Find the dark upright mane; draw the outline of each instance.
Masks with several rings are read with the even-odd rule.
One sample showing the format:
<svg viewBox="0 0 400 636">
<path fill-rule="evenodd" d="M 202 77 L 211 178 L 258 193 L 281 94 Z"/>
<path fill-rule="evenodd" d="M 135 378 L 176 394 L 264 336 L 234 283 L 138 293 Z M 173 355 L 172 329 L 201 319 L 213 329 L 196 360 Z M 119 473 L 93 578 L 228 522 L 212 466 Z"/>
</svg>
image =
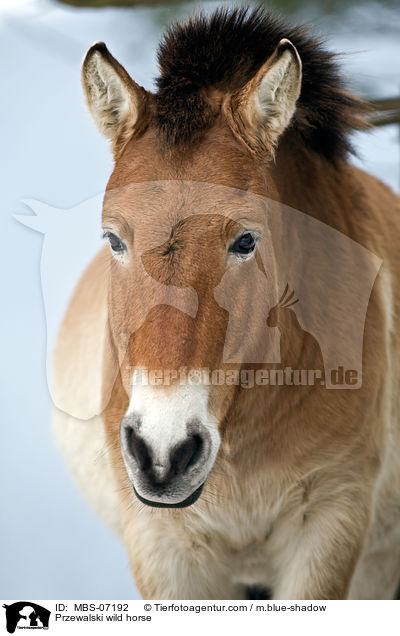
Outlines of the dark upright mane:
<svg viewBox="0 0 400 636">
<path fill-rule="evenodd" d="M 359 115 L 365 107 L 360 100 L 344 92 L 342 79 L 332 53 L 326 51 L 319 40 L 309 35 L 305 27 L 292 27 L 261 9 L 251 10 L 245 8 L 230 10 L 220 9 L 210 16 L 200 15 L 180 24 L 170 27 L 159 47 L 158 58 L 161 74 L 157 81 L 158 91 L 156 95 L 156 122 L 163 140 L 170 146 L 188 144 L 198 139 L 211 126 L 216 115 L 200 92 L 210 86 L 231 94 L 246 84 L 273 52 L 281 38 L 288 38 L 296 47 L 302 60 L 303 68 L 302 89 L 294 119 L 287 134 L 295 134 L 301 143 L 333 161 L 345 156 L 351 149 L 347 134 L 355 127 L 362 127 Z"/>
</svg>

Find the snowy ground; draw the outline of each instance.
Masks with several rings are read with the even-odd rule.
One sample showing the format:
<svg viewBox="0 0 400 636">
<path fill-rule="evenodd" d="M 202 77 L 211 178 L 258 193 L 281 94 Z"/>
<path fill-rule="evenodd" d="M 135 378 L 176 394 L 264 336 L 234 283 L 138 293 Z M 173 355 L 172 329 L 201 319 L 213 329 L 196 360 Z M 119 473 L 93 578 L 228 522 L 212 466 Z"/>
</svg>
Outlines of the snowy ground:
<svg viewBox="0 0 400 636">
<path fill-rule="evenodd" d="M 3 363 L 1 380 L 3 411 L 2 432 L 1 491 L 0 598 L 75 598 L 137 598 L 122 547 L 88 508 L 75 487 L 53 443 L 50 432 L 50 401 L 46 380 L 46 324 L 41 290 L 40 267 L 42 236 L 16 222 L 12 213 L 28 214 L 22 199 L 34 199 L 58 208 L 73 208 L 102 192 L 111 168 L 111 160 L 104 141 L 98 134 L 85 111 L 80 89 L 79 68 L 84 51 L 95 40 L 105 40 L 112 52 L 128 69 L 137 82 L 150 89 L 156 72 L 155 48 L 165 22 L 175 15 L 187 13 L 191 7 L 79 10 L 53 4 L 49 1 L 0 1 L 0 22 L 2 97 L 1 111 L 2 175 L 6 176 L 1 190 L 3 270 L 6 274 L 2 283 Z M 312 8 L 303 13 L 328 40 L 333 49 L 357 54 L 344 56 L 343 61 L 348 76 L 352 78 L 355 90 L 368 96 L 391 96 L 400 94 L 400 79 L 398 71 L 400 21 L 397 14 L 378 5 L 350 10 L 339 20 L 315 17 Z M 355 141 L 361 157 L 357 162 L 398 190 L 400 177 L 398 128 L 391 126 L 368 135 L 357 135 Z M 74 266 L 65 255 L 57 262 L 48 280 L 53 298 L 61 290 L 65 297 L 75 275 Z"/>
</svg>

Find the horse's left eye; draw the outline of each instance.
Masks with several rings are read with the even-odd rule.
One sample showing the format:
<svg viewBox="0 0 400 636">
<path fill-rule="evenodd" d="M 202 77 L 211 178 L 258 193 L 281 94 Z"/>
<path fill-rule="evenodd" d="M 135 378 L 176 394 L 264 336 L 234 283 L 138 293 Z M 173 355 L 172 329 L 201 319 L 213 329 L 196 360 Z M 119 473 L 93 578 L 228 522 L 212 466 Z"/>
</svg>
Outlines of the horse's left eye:
<svg viewBox="0 0 400 636">
<path fill-rule="evenodd" d="M 103 236 L 108 239 L 111 248 L 114 253 L 120 253 L 126 250 L 126 247 L 119 237 L 112 233 L 107 231 L 108 232 L 105 232 Z"/>
<path fill-rule="evenodd" d="M 246 232 L 237 238 L 233 244 L 230 248 L 230 252 L 243 255 L 248 255 L 253 252 L 256 246 L 256 240 L 254 236 L 250 232 Z"/>
</svg>

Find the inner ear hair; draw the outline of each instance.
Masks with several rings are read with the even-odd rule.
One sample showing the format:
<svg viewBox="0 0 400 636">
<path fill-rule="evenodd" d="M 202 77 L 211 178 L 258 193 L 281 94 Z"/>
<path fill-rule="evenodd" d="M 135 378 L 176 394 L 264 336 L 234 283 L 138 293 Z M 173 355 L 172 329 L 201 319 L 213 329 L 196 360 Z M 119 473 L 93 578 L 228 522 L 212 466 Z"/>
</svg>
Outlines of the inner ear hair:
<svg viewBox="0 0 400 636">
<path fill-rule="evenodd" d="M 122 65 L 112 56 L 104 43 L 98 42 L 89 49 L 82 64 L 82 83 L 87 105 L 94 121 L 99 130 L 107 139 L 111 140 L 114 155 L 118 154 L 126 143 L 134 134 L 142 131 L 145 126 L 146 114 L 147 94 L 145 90 L 134 82 Z"/>
<path fill-rule="evenodd" d="M 258 89 L 255 94 L 260 113 L 260 118 L 266 123 L 274 117 L 278 120 L 278 126 L 277 135 L 282 132 L 281 128 L 285 129 L 294 113 L 296 102 L 300 94 L 301 78 L 301 61 L 298 52 L 288 39 L 282 39 L 266 69 L 262 67 L 261 71 L 257 74 L 260 79 Z"/>
</svg>

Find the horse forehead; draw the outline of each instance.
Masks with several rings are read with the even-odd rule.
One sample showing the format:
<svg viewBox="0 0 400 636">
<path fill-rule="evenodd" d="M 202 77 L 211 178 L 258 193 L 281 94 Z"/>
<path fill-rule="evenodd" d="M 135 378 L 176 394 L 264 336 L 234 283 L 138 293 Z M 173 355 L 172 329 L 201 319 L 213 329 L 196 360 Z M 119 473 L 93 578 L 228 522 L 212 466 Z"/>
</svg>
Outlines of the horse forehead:
<svg viewBox="0 0 400 636">
<path fill-rule="evenodd" d="M 133 224 L 137 233 L 144 234 L 160 230 L 191 231 L 225 224 L 230 221 L 243 222 L 250 218 L 260 217 L 265 209 L 265 199 L 253 193 L 218 184 L 181 180 L 160 180 L 151 182 L 137 183 L 133 182 L 125 185 L 108 189 L 104 198 L 103 215 L 104 219 L 121 217 Z"/>
<path fill-rule="evenodd" d="M 150 125 L 148 129 L 141 136 L 132 138 L 125 147 L 123 152 L 117 159 L 110 180 L 112 187 L 133 181 L 140 182 L 182 178 L 188 181 L 219 183 L 244 190 L 251 189 L 261 193 L 265 193 L 265 170 L 261 171 L 255 169 L 256 163 L 253 156 L 244 149 L 242 144 L 234 138 L 229 126 L 214 126 L 205 135 L 203 140 L 176 147 L 166 146 L 161 140 L 157 129 Z"/>
<path fill-rule="evenodd" d="M 124 183 L 113 184 L 111 181 L 105 195 L 105 204 L 114 205 L 139 201 L 145 202 L 151 208 L 151 204 L 159 202 L 168 208 L 172 203 L 175 208 L 178 204 L 183 208 L 192 206 L 205 208 L 211 204 L 220 205 L 232 204 L 236 205 L 246 203 L 247 200 L 256 199 L 256 194 L 231 186 L 205 181 L 198 181 L 185 178 L 156 179 L 144 181 L 136 180 L 132 177 L 132 179 Z"/>
</svg>

